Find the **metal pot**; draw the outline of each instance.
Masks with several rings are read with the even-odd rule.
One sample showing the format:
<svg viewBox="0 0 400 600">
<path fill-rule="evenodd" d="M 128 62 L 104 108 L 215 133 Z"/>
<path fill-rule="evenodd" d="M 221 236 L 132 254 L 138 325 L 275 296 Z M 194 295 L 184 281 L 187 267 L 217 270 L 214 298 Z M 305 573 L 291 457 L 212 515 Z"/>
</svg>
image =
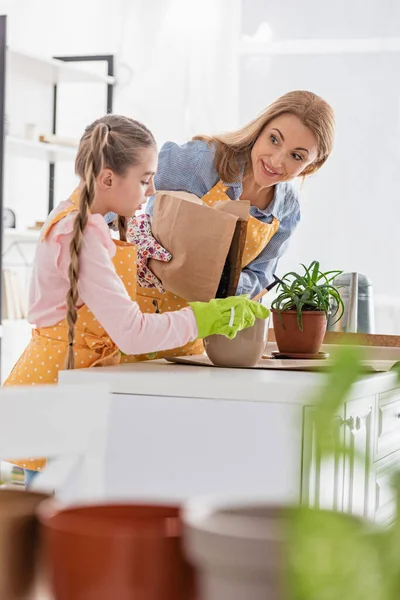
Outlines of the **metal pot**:
<svg viewBox="0 0 400 600">
<path fill-rule="evenodd" d="M 364 275 L 359 273 L 344 273 L 334 279 L 333 285 L 337 287 L 342 298 L 345 307 L 344 314 L 338 322 L 334 323 L 335 319 L 331 317 L 328 321 L 328 330 L 335 331 L 357 333 L 375 333 L 375 322 L 372 281 Z"/>
</svg>

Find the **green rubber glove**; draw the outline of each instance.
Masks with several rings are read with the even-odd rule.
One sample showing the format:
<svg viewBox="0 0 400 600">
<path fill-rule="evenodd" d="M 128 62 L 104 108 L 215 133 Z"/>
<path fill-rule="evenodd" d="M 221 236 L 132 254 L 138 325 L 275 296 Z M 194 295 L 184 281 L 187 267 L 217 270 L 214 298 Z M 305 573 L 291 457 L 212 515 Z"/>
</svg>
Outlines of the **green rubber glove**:
<svg viewBox="0 0 400 600">
<path fill-rule="evenodd" d="M 198 340 L 213 334 L 224 335 L 232 340 L 240 330 L 250 327 L 254 324 L 256 318 L 262 319 L 266 319 L 270 314 L 268 309 L 259 303 L 251 301 L 245 296 L 237 296 L 224 299 L 214 299 L 207 303 L 203 302 L 193 302 L 189 304 L 194 313 L 198 329 Z"/>
</svg>

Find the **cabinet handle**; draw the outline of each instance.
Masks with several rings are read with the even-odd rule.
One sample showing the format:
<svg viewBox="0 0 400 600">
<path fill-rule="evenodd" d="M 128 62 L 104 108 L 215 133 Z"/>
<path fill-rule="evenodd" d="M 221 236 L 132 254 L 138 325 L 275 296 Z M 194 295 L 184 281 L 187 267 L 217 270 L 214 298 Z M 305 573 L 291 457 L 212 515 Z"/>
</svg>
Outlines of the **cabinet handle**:
<svg viewBox="0 0 400 600">
<path fill-rule="evenodd" d="M 365 424 L 365 418 L 363 418 L 367 415 L 362 415 L 364 416 L 351 416 L 347 419 L 339 418 L 340 424 L 346 426 L 350 428 L 352 434 L 354 435 L 360 432 Z"/>
<path fill-rule="evenodd" d="M 351 430 L 354 426 L 354 417 L 349 417 L 348 419 L 344 419 L 339 417 L 339 421 L 342 426 L 346 426 L 350 428 Z"/>
</svg>

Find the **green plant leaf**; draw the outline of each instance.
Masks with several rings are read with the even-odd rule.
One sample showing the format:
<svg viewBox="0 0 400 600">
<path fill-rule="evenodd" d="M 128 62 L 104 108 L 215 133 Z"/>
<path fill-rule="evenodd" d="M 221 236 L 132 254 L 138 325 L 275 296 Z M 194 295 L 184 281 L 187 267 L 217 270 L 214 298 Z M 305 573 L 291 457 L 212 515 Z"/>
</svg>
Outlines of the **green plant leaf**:
<svg viewBox="0 0 400 600">
<path fill-rule="evenodd" d="M 318 281 L 322 279 L 323 278 L 325 278 L 326 282 L 329 283 L 335 279 L 337 277 L 342 274 L 342 271 L 337 270 L 334 270 L 323 273 L 320 273 L 318 279 Z"/>
<path fill-rule="evenodd" d="M 313 416 L 314 425 L 317 437 L 320 441 L 321 451 L 321 455 L 328 455 L 332 453 L 337 446 L 335 427 L 335 418 L 340 414 L 340 410 L 347 398 L 353 385 L 358 379 L 362 371 L 362 352 L 355 347 L 349 346 L 341 346 L 336 352 L 332 353 L 332 366 L 324 380 L 323 387 L 318 391 L 314 397 L 313 402 L 316 406 Z"/>
<path fill-rule="evenodd" d="M 297 318 L 298 325 L 300 330 L 303 331 L 303 325 L 302 312 L 302 308 L 303 304 L 299 302 L 296 308 Z"/>
<path fill-rule="evenodd" d="M 305 303 L 312 298 L 312 291 L 308 289 L 307 289 L 301 294 L 300 299 L 301 301 Z"/>
<path fill-rule="evenodd" d="M 389 600 L 390 585 L 385 576 L 378 544 L 372 531 L 366 530 L 365 523 L 350 516 L 338 513 L 308 509 L 299 509 L 290 520 L 290 528 L 288 532 L 288 577 L 289 597 L 294 600 Z"/>
<path fill-rule="evenodd" d="M 319 269 L 319 263 L 315 261 L 313 268 L 312 275 L 312 281 L 314 284 L 317 283 L 318 279 L 318 276 L 320 272 Z"/>
</svg>

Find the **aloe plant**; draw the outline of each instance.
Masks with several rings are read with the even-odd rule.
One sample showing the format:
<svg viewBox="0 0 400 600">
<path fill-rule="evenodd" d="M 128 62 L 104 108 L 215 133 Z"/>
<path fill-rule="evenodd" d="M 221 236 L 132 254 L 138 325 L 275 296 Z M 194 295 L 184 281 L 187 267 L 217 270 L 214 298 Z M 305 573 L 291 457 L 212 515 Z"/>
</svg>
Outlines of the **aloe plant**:
<svg viewBox="0 0 400 600">
<path fill-rule="evenodd" d="M 338 289 L 332 282 L 342 271 L 335 270 L 324 272 L 320 271 L 320 263 L 314 260 L 307 268 L 303 263 L 304 274 L 300 274 L 295 272 L 289 272 L 282 278 L 278 287 L 278 294 L 271 306 L 277 313 L 280 321 L 283 325 L 281 313 L 290 310 L 295 310 L 297 314 L 297 322 L 300 330 L 303 330 L 303 320 L 302 316 L 304 311 L 320 311 L 324 312 L 327 318 L 330 314 L 336 323 L 342 317 L 344 310 L 344 305 Z"/>
</svg>

